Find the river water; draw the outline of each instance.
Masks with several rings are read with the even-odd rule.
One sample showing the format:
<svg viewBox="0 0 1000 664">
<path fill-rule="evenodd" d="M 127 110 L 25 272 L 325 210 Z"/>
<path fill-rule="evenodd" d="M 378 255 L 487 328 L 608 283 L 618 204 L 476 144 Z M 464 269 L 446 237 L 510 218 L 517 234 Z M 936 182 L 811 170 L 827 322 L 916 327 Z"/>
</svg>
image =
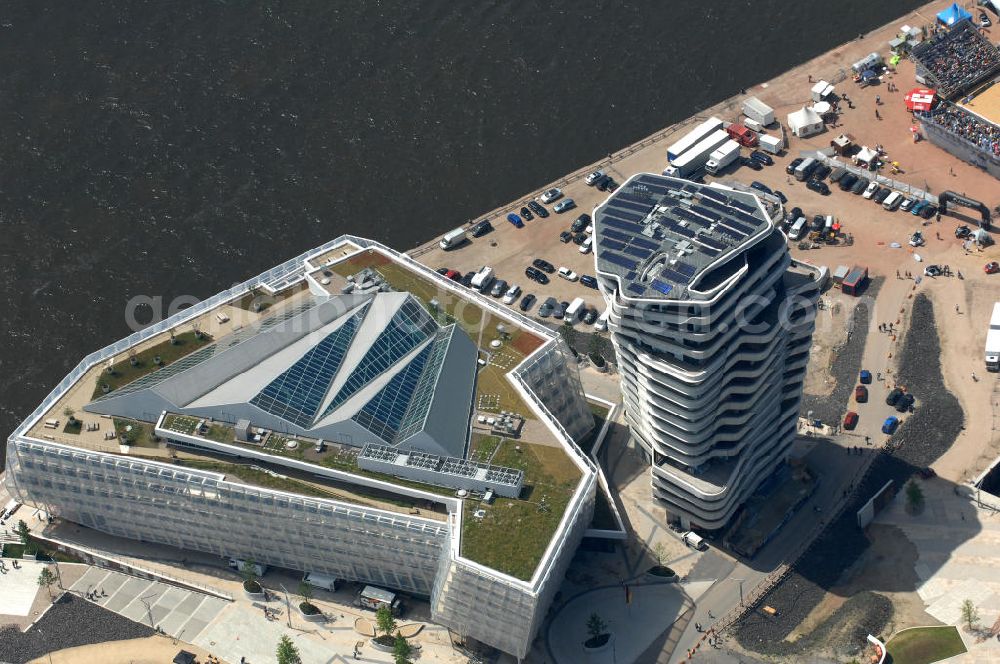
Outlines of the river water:
<svg viewBox="0 0 1000 664">
<path fill-rule="evenodd" d="M 302 0 L 298 2 L 140 1 L 6 3 L 0 10 L 0 307 L 4 331 L 0 354 L 0 430 L 4 438 L 82 356 L 129 333 L 124 313 L 128 299 L 137 296 L 206 297 L 343 232 L 362 234 L 404 250 L 422 241 L 893 19 L 921 3 L 911 0 L 818 2 L 810 0 L 682 0 L 637 4 L 611 0 L 500 2 Z"/>
</svg>

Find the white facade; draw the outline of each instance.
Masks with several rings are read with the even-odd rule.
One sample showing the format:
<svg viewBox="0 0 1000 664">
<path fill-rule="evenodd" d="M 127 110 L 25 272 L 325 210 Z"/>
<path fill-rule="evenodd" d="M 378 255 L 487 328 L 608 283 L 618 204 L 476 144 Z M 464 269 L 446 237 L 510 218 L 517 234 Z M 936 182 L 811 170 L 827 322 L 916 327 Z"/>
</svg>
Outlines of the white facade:
<svg viewBox="0 0 1000 664">
<path fill-rule="evenodd" d="M 756 211 L 739 216 L 743 239 L 727 230 L 729 205 L 701 197 L 707 187 L 672 178 L 642 175 L 630 179 L 594 212 L 599 285 L 611 311 L 609 325 L 618 360 L 625 413 L 636 445 L 650 462 L 653 493 L 683 525 L 714 529 L 724 526 L 750 494 L 779 466 L 794 439 L 819 290 L 819 270 L 792 262 L 783 237 L 754 196 L 713 186 L 709 194 Z M 635 205 L 640 192 L 664 192 L 651 195 L 652 212 L 638 225 L 680 228 L 680 232 L 643 233 L 646 242 L 654 236 L 661 247 L 631 266 L 626 253 L 602 257 L 602 247 L 620 248 L 621 234 L 613 227 L 620 205 Z M 716 223 L 708 223 L 713 209 L 722 211 Z M 702 241 L 723 248 L 713 253 Z M 682 264 L 692 276 L 681 280 Z M 658 280 L 649 280 L 648 273 L 657 270 Z M 700 225 L 692 216 L 708 215 Z M 682 247 L 698 245 L 692 254 Z M 615 199 L 625 193 L 625 204 Z"/>
</svg>

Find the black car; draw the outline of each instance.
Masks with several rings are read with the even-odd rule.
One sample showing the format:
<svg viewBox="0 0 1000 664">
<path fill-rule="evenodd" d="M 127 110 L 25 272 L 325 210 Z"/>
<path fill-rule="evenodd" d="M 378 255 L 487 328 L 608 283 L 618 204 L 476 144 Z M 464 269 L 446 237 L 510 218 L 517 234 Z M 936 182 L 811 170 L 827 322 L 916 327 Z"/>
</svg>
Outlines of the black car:
<svg viewBox="0 0 1000 664">
<path fill-rule="evenodd" d="M 900 388 L 894 388 L 887 396 L 885 401 L 887 405 L 891 406 L 895 406 L 898 401 L 903 397 L 904 393 Z"/>
<path fill-rule="evenodd" d="M 547 284 L 549 281 L 547 275 L 537 268 L 529 266 L 525 270 L 525 274 L 528 279 L 535 281 L 540 284 Z"/>
<path fill-rule="evenodd" d="M 786 204 L 788 201 L 787 197 L 784 195 L 782 191 L 778 190 L 774 190 L 773 193 L 781 202 L 782 204 Z"/>
<path fill-rule="evenodd" d="M 437 273 L 441 275 L 446 275 L 450 270 L 451 272 L 450 268 L 445 267 L 441 267 L 436 270 Z"/>
<path fill-rule="evenodd" d="M 955 230 L 955 237 L 961 239 L 968 238 L 971 234 L 970 228 L 966 225 L 960 225 Z"/>
<path fill-rule="evenodd" d="M 574 244 L 578 245 L 582 245 L 588 236 L 584 232 L 580 232 L 573 235 L 573 240 Z"/>
<path fill-rule="evenodd" d="M 822 195 L 828 195 L 830 191 L 829 187 L 823 182 L 813 179 L 809 179 L 806 184 L 807 188 L 818 193 Z"/>
<path fill-rule="evenodd" d="M 918 215 L 924 219 L 929 219 L 933 216 L 938 212 L 938 208 L 934 205 L 930 204 L 921 209 Z"/>
<path fill-rule="evenodd" d="M 564 301 L 565 302 L 560 302 L 555 305 L 552 312 L 552 316 L 557 319 L 563 319 L 565 314 L 566 309 L 569 303 Z"/>
<path fill-rule="evenodd" d="M 554 309 L 558 304 L 554 297 L 549 297 L 543 302 L 538 311 L 538 315 L 543 318 L 545 318 L 551 315 Z"/>
<path fill-rule="evenodd" d="M 877 203 L 881 204 L 893 191 L 887 187 L 880 187 L 874 195 L 873 194 L 872 200 Z"/>
<path fill-rule="evenodd" d="M 519 307 L 522 312 L 529 310 L 536 300 L 535 295 L 531 294 L 526 294 L 520 301 Z"/>
<path fill-rule="evenodd" d="M 475 224 L 471 229 L 471 233 L 473 237 L 480 237 L 494 230 L 491 224 L 488 220 L 483 220 Z"/>
<path fill-rule="evenodd" d="M 554 272 L 555 268 L 552 264 L 547 261 L 539 258 L 532 261 L 532 265 L 536 268 L 550 274 Z"/>
<path fill-rule="evenodd" d="M 843 191 L 848 191 L 857 183 L 858 177 L 851 173 L 846 173 L 839 179 L 838 184 L 839 188 Z"/>
<path fill-rule="evenodd" d="M 792 223 L 800 217 L 804 216 L 802 209 L 796 206 L 797 207 L 793 207 L 790 213 L 787 218 Z"/>
<path fill-rule="evenodd" d="M 598 289 L 598 284 L 596 278 L 590 275 L 581 275 L 579 279 L 580 283 L 585 286 L 594 289 Z"/>
<path fill-rule="evenodd" d="M 836 167 L 832 172 L 829 177 L 831 183 L 838 183 L 848 172 L 846 168 L 842 167 Z"/>
<path fill-rule="evenodd" d="M 811 230 L 818 231 L 822 230 L 825 226 L 826 219 L 824 215 L 816 214 L 813 219 L 810 226 Z"/>
<path fill-rule="evenodd" d="M 859 176 L 856 183 L 851 187 L 851 193 L 856 195 L 860 195 L 866 190 L 870 183 L 869 179 L 863 176 Z"/>
<path fill-rule="evenodd" d="M 547 209 L 537 201 L 530 201 L 527 206 L 532 212 L 540 218 L 545 218 L 549 216 Z"/>
<path fill-rule="evenodd" d="M 588 324 L 592 324 L 596 321 L 599 316 L 599 311 L 595 308 L 589 308 L 584 315 L 582 319 L 584 323 Z"/>
<path fill-rule="evenodd" d="M 568 243 L 573 239 L 573 235 L 570 231 L 564 231 L 560 234 L 559 238 L 562 243 Z"/>
<path fill-rule="evenodd" d="M 800 157 L 795 159 L 786 166 L 786 173 L 790 175 L 794 174 L 796 169 L 805 159 Z"/>
<path fill-rule="evenodd" d="M 745 166 L 753 170 L 758 171 L 762 170 L 763 168 L 762 164 L 758 161 L 748 157 L 741 157 L 740 160 L 741 165 Z"/>
<path fill-rule="evenodd" d="M 523 220 L 527 221 L 532 220 L 534 216 L 531 211 L 526 205 L 520 209 L 519 213 Z"/>
<path fill-rule="evenodd" d="M 571 224 L 570 229 L 573 233 L 578 233 L 582 231 L 589 225 L 590 221 L 589 215 L 581 215 Z"/>
<path fill-rule="evenodd" d="M 750 185 L 750 187 L 757 190 L 768 194 L 772 194 L 773 192 L 769 187 L 762 183 L 758 181 L 753 181 Z"/>
<path fill-rule="evenodd" d="M 619 184 L 613 179 L 609 178 L 608 182 L 606 184 L 605 189 L 610 192 L 614 192 L 618 188 Z"/>
<path fill-rule="evenodd" d="M 911 394 L 907 393 L 901 396 L 897 401 L 895 405 L 896 410 L 901 413 L 905 412 L 911 409 L 916 399 Z"/>
<path fill-rule="evenodd" d="M 761 163 L 768 166 L 773 165 L 774 162 L 771 156 L 759 150 L 754 150 L 749 154 L 750 158 L 760 162 Z"/>
<path fill-rule="evenodd" d="M 832 170 L 830 167 L 824 164 L 819 164 L 813 171 L 810 178 L 819 181 L 821 181 L 831 174 Z"/>
<path fill-rule="evenodd" d="M 467 288 L 471 288 L 471 284 L 472 280 L 477 273 L 473 271 L 474 272 L 469 272 L 464 275 L 461 279 L 460 283 Z"/>
</svg>

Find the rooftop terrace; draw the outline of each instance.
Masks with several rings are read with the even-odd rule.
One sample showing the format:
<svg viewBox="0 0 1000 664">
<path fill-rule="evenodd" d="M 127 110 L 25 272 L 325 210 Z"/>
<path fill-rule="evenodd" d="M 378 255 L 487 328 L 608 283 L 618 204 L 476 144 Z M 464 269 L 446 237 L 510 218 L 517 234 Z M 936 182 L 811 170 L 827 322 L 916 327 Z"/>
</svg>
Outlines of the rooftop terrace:
<svg viewBox="0 0 1000 664">
<path fill-rule="evenodd" d="M 595 210 L 595 223 L 597 266 L 599 272 L 617 279 L 626 297 L 679 300 L 698 297 L 694 285 L 706 270 L 739 247 L 768 230 L 771 223 L 755 197 L 748 193 L 650 174 L 639 174 L 631 178 Z"/>
</svg>

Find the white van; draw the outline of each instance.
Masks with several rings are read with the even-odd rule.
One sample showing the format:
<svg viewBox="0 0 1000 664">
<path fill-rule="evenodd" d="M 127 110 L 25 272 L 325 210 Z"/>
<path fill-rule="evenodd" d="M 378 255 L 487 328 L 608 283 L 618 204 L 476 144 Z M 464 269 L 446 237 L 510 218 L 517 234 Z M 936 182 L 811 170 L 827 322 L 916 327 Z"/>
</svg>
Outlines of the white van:
<svg viewBox="0 0 1000 664">
<path fill-rule="evenodd" d="M 574 323 L 577 319 L 584 304 L 583 298 L 577 297 L 569 305 L 564 313 L 564 322 Z"/>
<path fill-rule="evenodd" d="M 794 240 L 798 240 L 802 237 L 807 221 L 805 217 L 799 217 L 789 230 L 788 235 L 789 239 Z"/>
<path fill-rule="evenodd" d="M 305 574 L 305 575 L 302 581 L 308 585 L 330 591 L 336 591 L 339 584 L 336 578 L 332 576 L 310 572 Z"/>
<path fill-rule="evenodd" d="M 443 250 L 450 250 L 464 243 L 467 239 L 467 235 L 466 231 L 462 226 L 446 233 L 439 243 L 440 248 Z"/>
<path fill-rule="evenodd" d="M 702 537 L 693 532 L 689 531 L 684 533 L 682 537 L 683 542 L 688 546 L 697 550 L 703 550 L 707 549 L 707 544 Z"/>
<path fill-rule="evenodd" d="M 590 252 L 592 248 L 593 241 L 593 237 L 587 237 L 584 241 L 580 246 L 579 251 L 582 254 L 586 254 Z"/>
<path fill-rule="evenodd" d="M 885 210 L 893 211 L 901 204 L 903 197 L 901 193 L 894 191 L 886 197 L 882 204 Z"/>
<path fill-rule="evenodd" d="M 598 331 L 603 331 L 607 330 L 608 325 L 608 321 L 610 313 L 610 309 L 606 309 L 600 316 L 593 324 L 594 328 Z"/>
</svg>

